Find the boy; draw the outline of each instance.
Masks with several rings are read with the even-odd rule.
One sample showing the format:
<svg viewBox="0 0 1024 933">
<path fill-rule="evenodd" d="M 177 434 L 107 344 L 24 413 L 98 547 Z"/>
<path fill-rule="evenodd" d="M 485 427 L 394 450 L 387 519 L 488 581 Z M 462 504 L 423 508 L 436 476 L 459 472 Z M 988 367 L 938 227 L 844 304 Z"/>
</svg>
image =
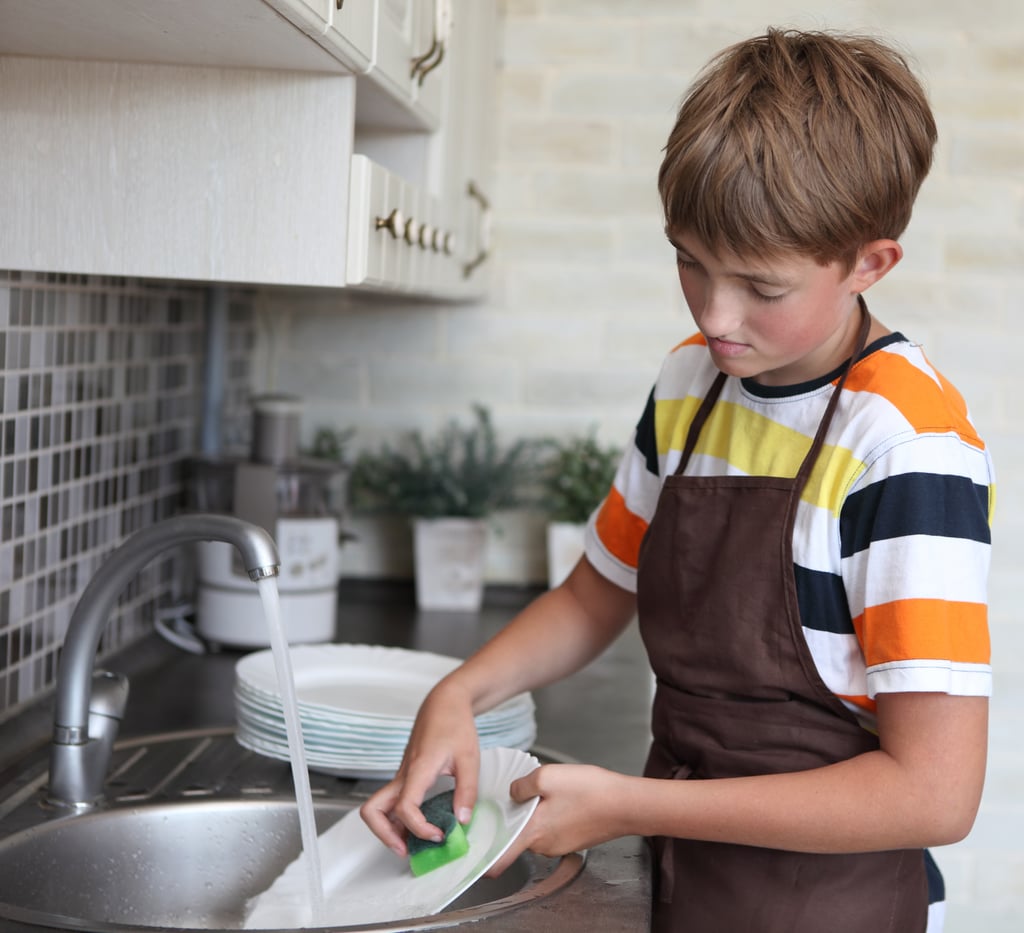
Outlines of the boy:
<svg viewBox="0 0 1024 933">
<path fill-rule="evenodd" d="M 689 91 L 667 145 L 658 184 L 682 289 L 699 332 L 668 355 L 606 501 L 590 520 L 586 556 L 563 585 L 543 595 L 427 696 L 397 777 L 363 805 L 363 816 L 382 841 L 404 854 L 404 828 L 422 837 L 432 831 L 417 807 L 438 773 L 454 774 L 460 820 L 475 801 L 478 752 L 472 716 L 511 696 L 570 674 L 598 655 L 636 616 L 657 681 L 652 720 L 653 742 L 642 778 L 584 765 L 548 765 L 511 785 L 513 799 L 542 798 L 532 820 L 497 870 L 526 848 L 553 856 L 632 833 L 651 837 L 655 863 L 654 930 L 693 933 L 916 933 L 941 927 L 941 880 L 925 848 L 962 839 L 973 823 L 983 785 L 990 676 L 985 596 L 990 542 L 991 462 L 960 397 L 912 343 L 871 317 L 861 295 L 900 262 L 900 237 L 932 158 L 936 130 L 924 93 L 899 54 L 874 39 L 772 30 L 716 56 Z"/>
</svg>

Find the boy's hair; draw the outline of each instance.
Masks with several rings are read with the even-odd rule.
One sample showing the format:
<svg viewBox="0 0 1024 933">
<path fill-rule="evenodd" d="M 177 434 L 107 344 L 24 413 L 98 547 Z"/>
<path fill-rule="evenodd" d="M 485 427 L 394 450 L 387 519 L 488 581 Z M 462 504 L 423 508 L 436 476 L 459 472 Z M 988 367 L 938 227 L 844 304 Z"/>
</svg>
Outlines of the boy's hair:
<svg viewBox="0 0 1024 933">
<path fill-rule="evenodd" d="M 937 132 L 925 92 L 900 53 L 874 38 L 770 29 L 766 34 L 728 47 L 709 62 L 685 98 L 667 144 L 658 180 L 668 231 L 689 231 L 709 248 L 762 259 L 795 252 L 825 264 L 838 260 L 850 270 L 861 245 L 878 238 L 898 238 L 907 226 L 919 187 L 930 169 Z"/>
</svg>

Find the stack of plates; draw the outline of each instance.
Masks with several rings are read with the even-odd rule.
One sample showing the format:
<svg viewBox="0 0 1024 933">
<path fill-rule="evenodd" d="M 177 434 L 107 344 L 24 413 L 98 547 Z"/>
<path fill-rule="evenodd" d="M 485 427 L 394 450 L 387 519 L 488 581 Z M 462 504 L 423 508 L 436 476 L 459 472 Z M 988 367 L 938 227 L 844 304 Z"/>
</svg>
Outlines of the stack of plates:
<svg viewBox="0 0 1024 933">
<path fill-rule="evenodd" d="M 331 644 L 293 647 L 290 652 L 307 763 L 311 770 L 340 776 L 379 779 L 389 779 L 398 769 L 419 704 L 437 681 L 461 663 L 458 659 L 430 653 L 368 645 Z M 286 761 L 290 758 L 281 697 L 271 650 L 248 653 L 236 665 L 235 698 L 238 742 L 253 751 Z M 532 697 L 526 692 L 475 718 L 481 747 L 530 748 L 537 735 Z"/>
</svg>

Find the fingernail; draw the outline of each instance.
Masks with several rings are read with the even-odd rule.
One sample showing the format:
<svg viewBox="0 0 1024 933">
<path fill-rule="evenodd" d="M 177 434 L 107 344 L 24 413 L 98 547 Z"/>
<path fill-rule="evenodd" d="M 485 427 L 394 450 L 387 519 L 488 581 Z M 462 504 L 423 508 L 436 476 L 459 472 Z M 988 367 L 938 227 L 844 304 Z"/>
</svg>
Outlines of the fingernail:
<svg viewBox="0 0 1024 933">
<path fill-rule="evenodd" d="M 465 824 L 469 823 L 472 817 L 472 809 L 465 807 L 461 807 L 458 812 L 458 820 L 461 824 Z"/>
</svg>

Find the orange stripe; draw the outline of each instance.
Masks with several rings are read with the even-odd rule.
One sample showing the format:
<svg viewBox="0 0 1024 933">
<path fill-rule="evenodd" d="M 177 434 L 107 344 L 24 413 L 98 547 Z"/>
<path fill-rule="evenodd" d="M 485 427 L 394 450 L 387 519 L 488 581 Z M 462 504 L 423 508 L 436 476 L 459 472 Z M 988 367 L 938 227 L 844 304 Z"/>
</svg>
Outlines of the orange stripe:
<svg viewBox="0 0 1024 933">
<path fill-rule="evenodd" d="M 851 370 L 845 387 L 854 391 L 868 391 L 882 396 L 895 406 L 918 432 L 955 429 L 964 442 L 981 449 L 986 448 L 968 417 L 966 404 L 957 390 L 943 377 L 936 373 L 939 383 L 915 365 L 897 354 L 875 353 Z M 884 383 L 878 376 L 878 371 L 884 367 Z M 884 391 L 878 390 L 884 384 Z"/>
<path fill-rule="evenodd" d="M 603 544 L 614 557 L 631 567 L 637 567 L 640 544 L 648 526 L 647 522 L 628 509 L 620 492 L 613 487 L 601 508 L 596 519 L 596 530 Z"/>
<path fill-rule="evenodd" d="M 671 349 L 670 353 L 673 353 L 681 348 L 681 347 L 694 345 L 701 346 L 706 346 L 706 340 L 700 332 L 698 332 L 677 344 Z"/>
<path fill-rule="evenodd" d="M 990 663 L 990 643 L 987 622 L 987 608 L 984 604 L 948 601 L 936 599 L 906 599 L 868 608 L 864 614 L 854 619 L 854 626 L 864 650 L 867 666 L 913 659 L 943 659 L 961 663 L 986 664 Z"/>
</svg>

